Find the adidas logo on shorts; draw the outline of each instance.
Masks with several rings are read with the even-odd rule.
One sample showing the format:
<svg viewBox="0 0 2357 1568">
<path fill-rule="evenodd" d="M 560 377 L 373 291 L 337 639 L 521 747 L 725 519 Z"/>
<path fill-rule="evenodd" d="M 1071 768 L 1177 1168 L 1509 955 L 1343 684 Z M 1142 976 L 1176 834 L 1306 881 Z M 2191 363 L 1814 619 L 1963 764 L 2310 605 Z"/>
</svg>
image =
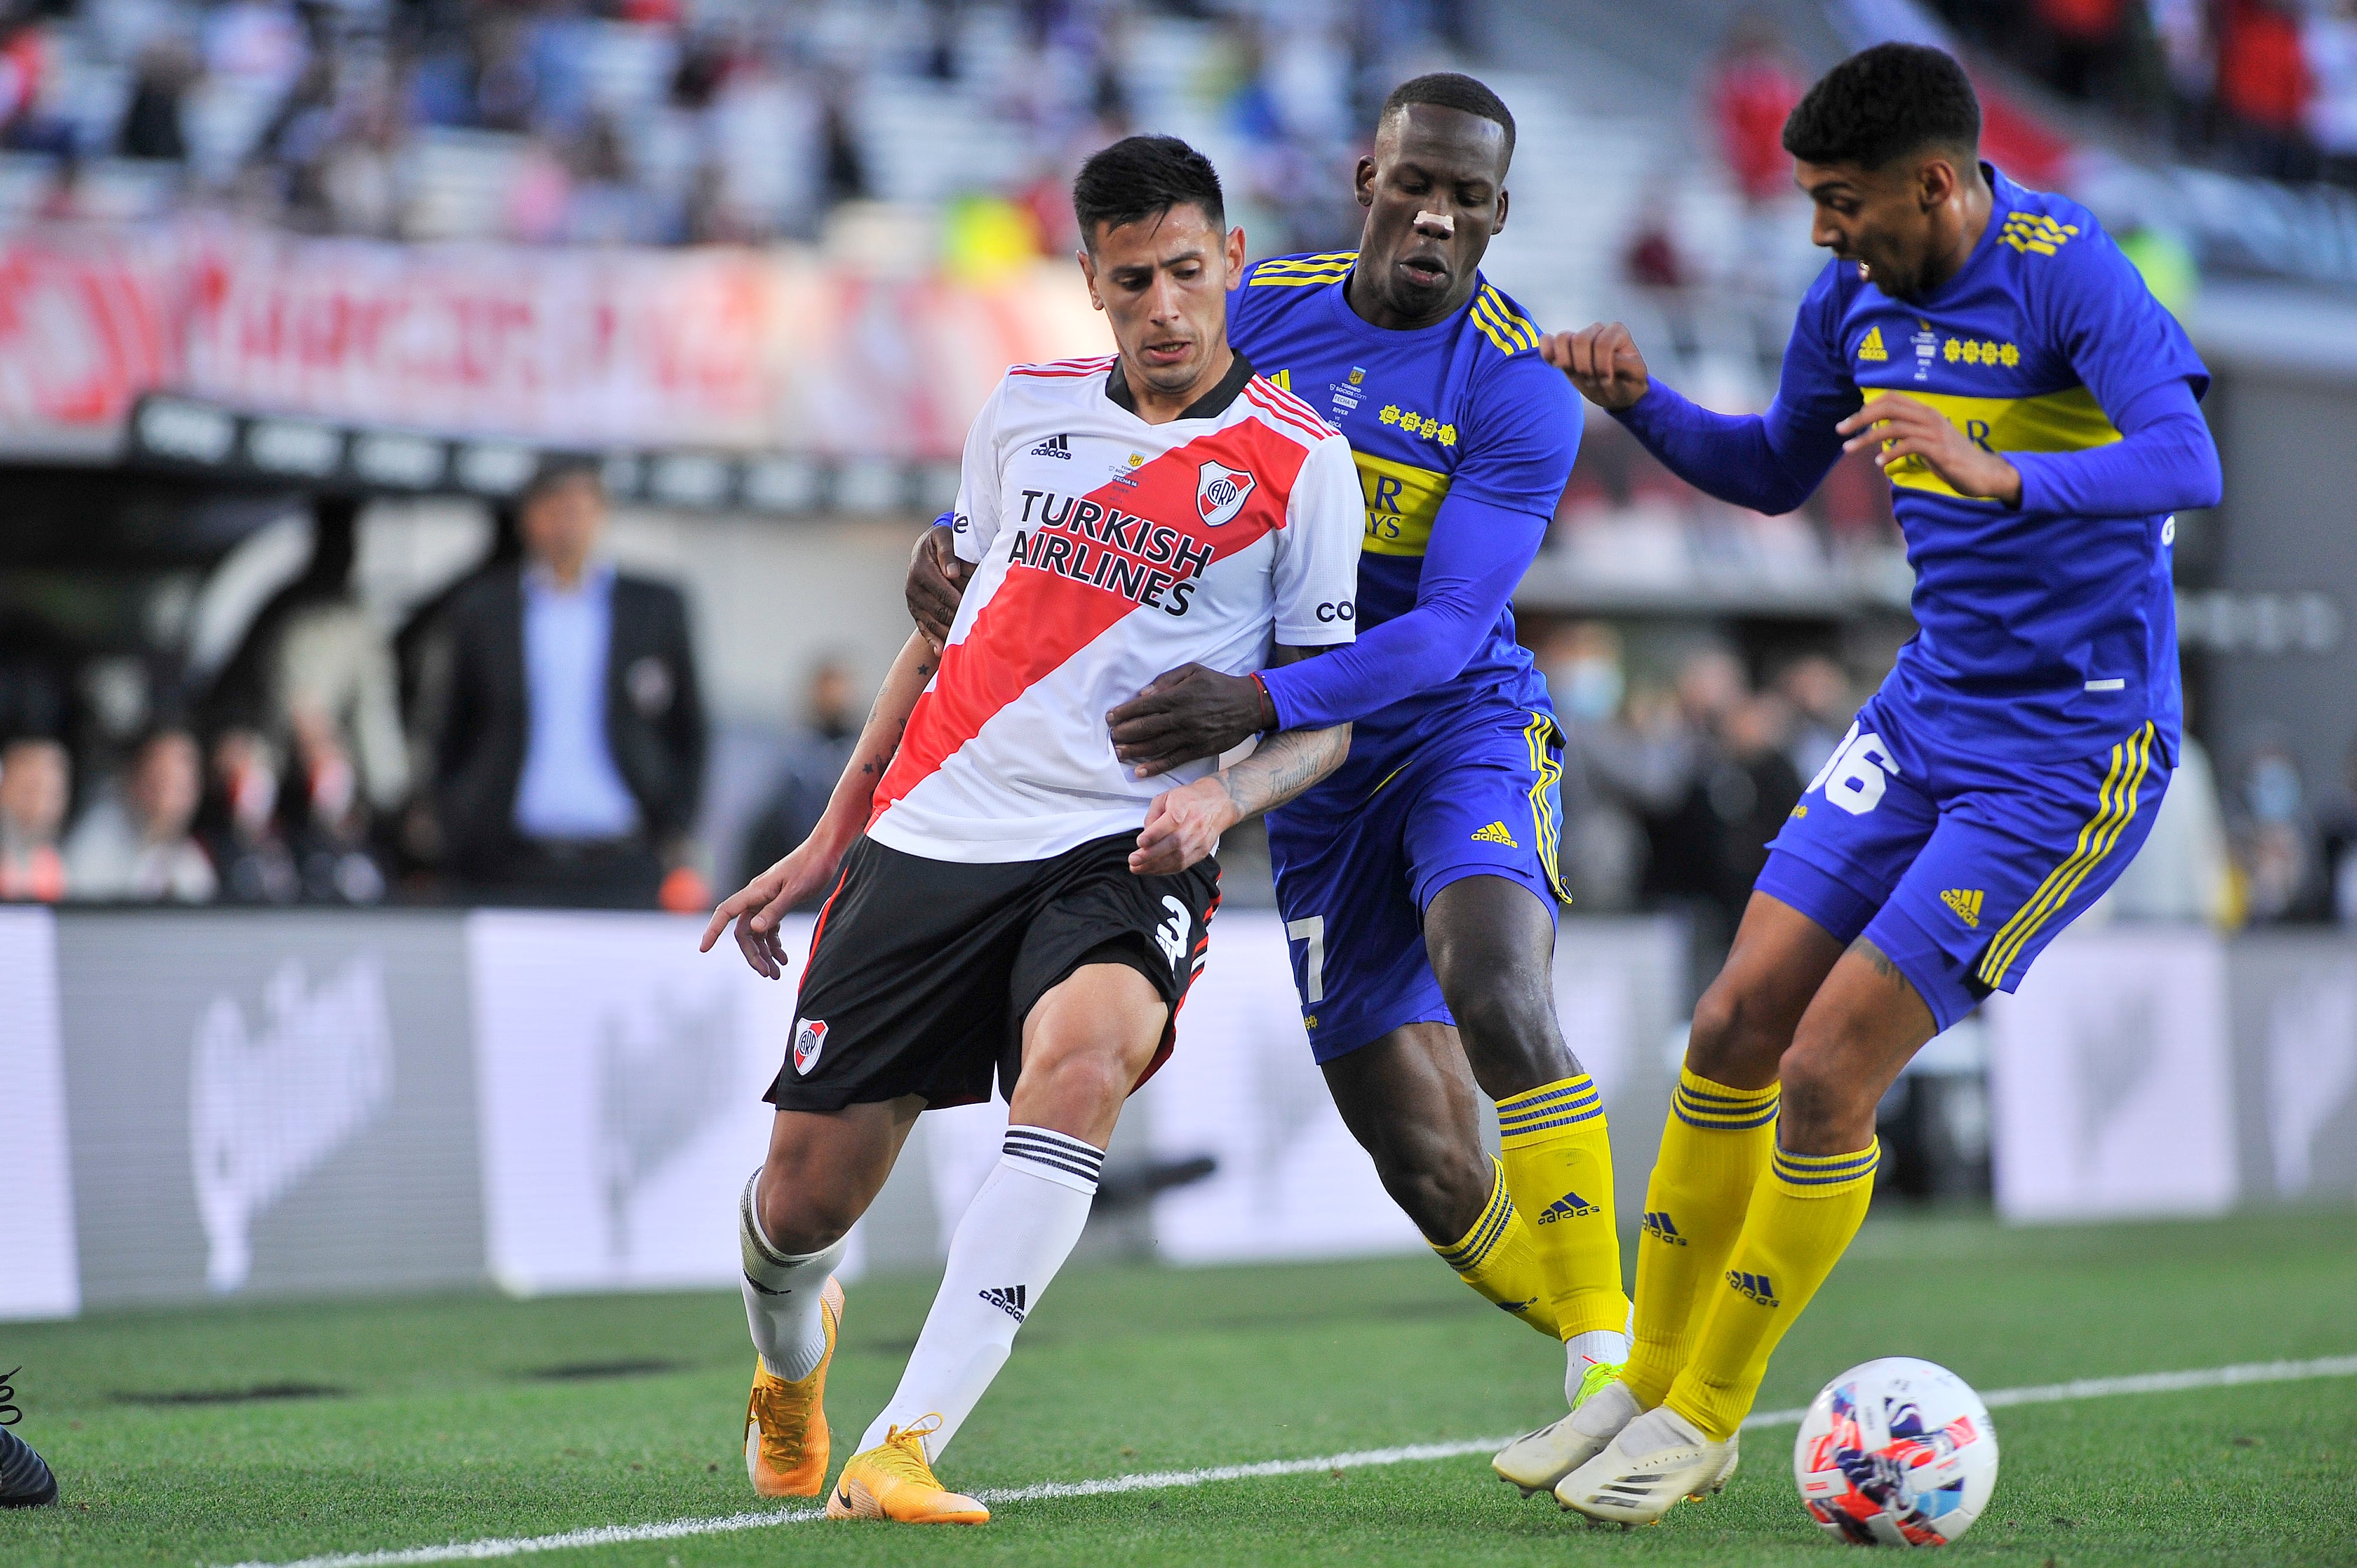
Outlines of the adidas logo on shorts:
<svg viewBox="0 0 2357 1568">
<path fill-rule="evenodd" d="M 1470 836 L 1472 841 L 1502 844 L 1509 847 L 1520 848 L 1518 843 L 1501 821 L 1496 821 L 1476 831 Z"/>
<path fill-rule="evenodd" d="M 1977 929 L 1984 899 L 1984 890 L 1949 889 L 1940 895 L 1941 901 L 1969 928 Z"/>
<path fill-rule="evenodd" d="M 1027 1290 L 1024 1285 L 1018 1284 L 1014 1286 L 985 1288 L 978 1293 L 979 1298 L 1006 1313 L 1019 1325 L 1025 1320 Z"/>
</svg>

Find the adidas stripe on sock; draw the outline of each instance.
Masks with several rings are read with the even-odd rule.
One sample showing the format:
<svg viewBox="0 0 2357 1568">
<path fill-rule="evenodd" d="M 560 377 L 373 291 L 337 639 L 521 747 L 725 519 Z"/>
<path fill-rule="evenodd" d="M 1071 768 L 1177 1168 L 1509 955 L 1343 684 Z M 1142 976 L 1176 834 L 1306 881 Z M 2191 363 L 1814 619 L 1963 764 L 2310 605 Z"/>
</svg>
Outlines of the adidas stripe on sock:
<svg viewBox="0 0 2357 1568">
<path fill-rule="evenodd" d="M 1046 1179 L 1058 1179 L 1093 1197 L 1100 1180 L 1105 1153 L 1082 1140 L 1045 1128 L 1010 1125 L 1003 1144 L 1003 1157 L 1028 1162 Z"/>
</svg>

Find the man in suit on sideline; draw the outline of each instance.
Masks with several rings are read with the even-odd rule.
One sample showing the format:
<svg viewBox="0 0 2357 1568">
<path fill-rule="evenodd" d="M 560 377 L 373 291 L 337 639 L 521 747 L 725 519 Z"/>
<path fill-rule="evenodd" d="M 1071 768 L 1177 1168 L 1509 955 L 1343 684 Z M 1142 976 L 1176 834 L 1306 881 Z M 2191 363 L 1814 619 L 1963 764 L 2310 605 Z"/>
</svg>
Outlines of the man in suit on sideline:
<svg viewBox="0 0 2357 1568">
<path fill-rule="evenodd" d="M 525 557 L 519 566 L 489 571 L 459 595 L 448 612 L 453 660 L 448 703 L 436 746 L 436 792 L 447 865 L 468 896 L 493 902 L 653 908 L 667 873 L 683 866 L 704 775 L 706 736 L 684 601 L 673 586 L 622 574 L 592 553 L 606 520 L 606 501 L 596 467 L 576 461 L 545 467 L 520 500 Z"/>
</svg>

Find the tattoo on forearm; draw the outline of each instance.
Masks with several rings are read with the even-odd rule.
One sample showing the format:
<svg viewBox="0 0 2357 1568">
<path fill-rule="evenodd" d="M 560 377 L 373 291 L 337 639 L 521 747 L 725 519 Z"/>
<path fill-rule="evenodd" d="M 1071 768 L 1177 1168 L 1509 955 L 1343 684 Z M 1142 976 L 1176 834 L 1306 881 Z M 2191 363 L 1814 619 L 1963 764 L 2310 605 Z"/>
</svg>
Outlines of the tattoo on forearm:
<svg viewBox="0 0 2357 1568">
<path fill-rule="evenodd" d="M 1308 789 L 1340 764 L 1348 753 L 1351 727 L 1346 725 L 1322 730 L 1281 732 L 1247 757 L 1217 777 L 1242 815 L 1247 817 L 1283 805 Z"/>
</svg>

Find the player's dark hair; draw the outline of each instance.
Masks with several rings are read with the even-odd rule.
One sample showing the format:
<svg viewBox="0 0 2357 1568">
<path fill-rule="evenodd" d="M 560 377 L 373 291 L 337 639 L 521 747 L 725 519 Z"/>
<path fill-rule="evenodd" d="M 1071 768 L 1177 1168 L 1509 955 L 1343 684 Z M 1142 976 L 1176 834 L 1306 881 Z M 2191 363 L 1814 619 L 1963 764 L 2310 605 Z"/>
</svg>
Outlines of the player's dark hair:
<svg viewBox="0 0 2357 1568">
<path fill-rule="evenodd" d="M 1179 204 L 1198 207 L 1215 231 L 1225 231 L 1222 192 L 1217 172 L 1208 158 L 1178 137 L 1140 134 L 1118 141 L 1094 154 L 1082 166 L 1073 186 L 1074 213 L 1085 243 L 1093 251 L 1100 223 L 1111 229 L 1161 216 Z"/>
<path fill-rule="evenodd" d="M 1876 170 L 1897 159 L 1936 147 L 1976 156 L 1981 125 L 1980 105 L 1967 75 L 1953 56 L 1932 47 L 1894 42 L 1875 46 L 1842 60 L 1813 85 L 1789 115 L 1781 135 L 1784 150 L 1798 160 L 1819 165 L 1847 163 Z"/>
<path fill-rule="evenodd" d="M 1383 102 L 1377 122 L 1378 133 L 1407 106 L 1420 104 L 1456 110 L 1498 124 L 1504 131 L 1504 156 L 1501 167 L 1511 163 L 1517 132 L 1512 115 L 1496 93 L 1478 80 L 1460 73 L 1438 72 L 1415 77 L 1395 87 Z"/>
</svg>

